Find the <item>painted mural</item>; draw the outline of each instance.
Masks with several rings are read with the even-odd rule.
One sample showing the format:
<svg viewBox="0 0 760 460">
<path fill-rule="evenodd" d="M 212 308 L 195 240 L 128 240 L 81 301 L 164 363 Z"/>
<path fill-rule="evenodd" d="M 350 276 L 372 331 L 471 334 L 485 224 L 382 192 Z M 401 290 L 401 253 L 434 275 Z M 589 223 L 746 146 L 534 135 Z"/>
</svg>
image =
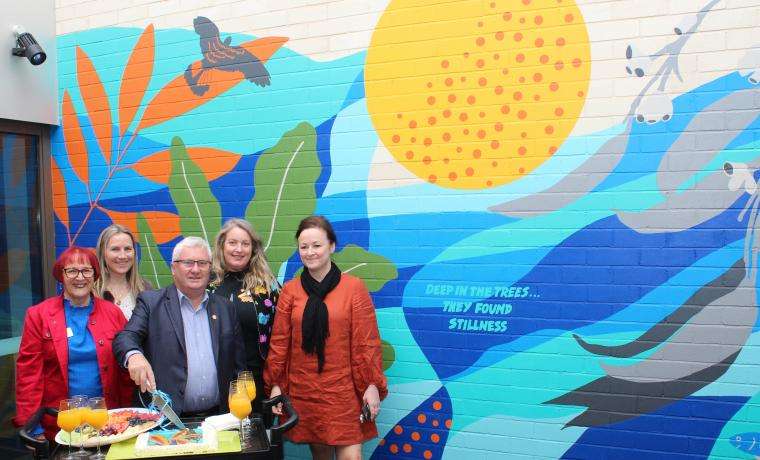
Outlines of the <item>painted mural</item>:
<svg viewBox="0 0 760 460">
<path fill-rule="evenodd" d="M 606 108 L 615 116 L 599 117 L 592 26 L 584 20 L 584 3 L 571 0 L 469 1 L 391 0 L 378 17 L 367 49 L 320 61 L 289 47 L 288 36 L 253 37 L 219 29 L 213 17 L 198 16 L 186 29 L 101 28 L 58 37 L 62 124 L 53 137 L 53 186 L 57 248 L 94 244 L 101 229 L 113 221 L 130 227 L 140 239 L 140 273 L 161 287 L 170 282 L 169 253 L 182 234 L 212 238 L 227 217 L 249 218 L 262 237 L 272 268 L 284 282 L 300 269 L 292 235 L 299 220 L 310 213 L 324 214 L 335 223 L 340 243 L 336 262 L 366 280 L 376 305 L 391 393 L 380 416 L 381 438 L 364 446 L 367 458 L 456 459 L 475 455 L 491 458 L 630 458 L 746 458 L 759 456 L 757 292 L 760 76 L 760 42 L 728 69 L 696 82 L 684 70 L 683 55 L 699 51 L 701 33 L 722 0 L 699 1 L 699 9 L 669 29 L 656 49 L 640 50 L 651 43 L 618 43 L 621 64 L 615 71 L 630 91 L 625 104 Z M 306 449 L 290 445 L 289 456 L 306 456 Z"/>
</svg>

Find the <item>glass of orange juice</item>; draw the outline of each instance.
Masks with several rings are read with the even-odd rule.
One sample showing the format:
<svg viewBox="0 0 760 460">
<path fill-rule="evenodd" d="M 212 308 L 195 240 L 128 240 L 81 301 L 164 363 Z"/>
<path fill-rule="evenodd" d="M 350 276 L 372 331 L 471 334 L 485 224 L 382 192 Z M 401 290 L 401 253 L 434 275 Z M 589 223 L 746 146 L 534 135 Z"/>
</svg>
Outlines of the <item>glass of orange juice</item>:
<svg viewBox="0 0 760 460">
<path fill-rule="evenodd" d="M 82 458 L 89 457 L 90 454 L 85 450 L 83 445 L 85 441 L 84 428 L 87 422 L 89 411 L 88 397 L 84 395 L 77 395 L 70 397 L 74 402 L 76 410 L 79 412 L 80 416 L 79 435 L 80 433 L 80 445 L 78 450 L 73 454 L 75 457 Z"/>
<path fill-rule="evenodd" d="M 230 381 L 228 403 L 231 413 L 240 420 L 240 436 L 241 448 L 245 449 L 247 447 L 245 441 L 243 420 L 251 413 L 252 408 L 251 403 L 245 383 L 237 380 Z"/>
<path fill-rule="evenodd" d="M 92 460 L 103 460 L 107 456 L 101 452 L 100 434 L 100 430 L 108 423 L 108 413 L 105 399 L 101 397 L 89 398 L 89 412 L 87 418 L 87 423 L 93 427 L 94 431 L 94 435 L 98 437 L 97 448 L 97 453 L 89 457 Z"/>
<path fill-rule="evenodd" d="M 61 430 L 69 433 L 68 454 L 63 460 L 74 460 L 76 457 L 71 454 L 72 435 L 73 431 L 81 424 L 81 414 L 73 399 L 65 399 L 60 401 L 59 406 L 59 410 L 57 418 L 57 425 Z"/>
</svg>

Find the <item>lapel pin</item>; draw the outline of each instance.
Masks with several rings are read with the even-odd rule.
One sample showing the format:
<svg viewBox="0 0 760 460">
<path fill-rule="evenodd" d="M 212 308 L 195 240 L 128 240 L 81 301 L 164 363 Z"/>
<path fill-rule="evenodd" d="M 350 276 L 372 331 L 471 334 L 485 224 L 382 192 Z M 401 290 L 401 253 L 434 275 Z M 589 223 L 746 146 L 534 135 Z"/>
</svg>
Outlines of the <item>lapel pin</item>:
<svg viewBox="0 0 760 460">
<path fill-rule="evenodd" d="M 212 320 L 216 320 L 217 318 L 216 314 L 212 314 Z"/>
</svg>

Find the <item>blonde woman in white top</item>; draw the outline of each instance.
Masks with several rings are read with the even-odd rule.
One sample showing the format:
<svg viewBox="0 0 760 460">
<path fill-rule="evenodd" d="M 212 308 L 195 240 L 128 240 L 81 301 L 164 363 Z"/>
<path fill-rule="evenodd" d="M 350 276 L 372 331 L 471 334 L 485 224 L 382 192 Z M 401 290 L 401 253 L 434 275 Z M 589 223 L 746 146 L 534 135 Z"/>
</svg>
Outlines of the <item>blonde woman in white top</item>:
<svg viewBox="0 0 760 460">
<path fill-rule="evenodd" d="M 144 290 L 152 288 L 138 273 L 134 236 L 129 229 L 121 225 L 113 224 L 103 230 L 98 239 L 96 250 L 101 272 L 101 276 L 97 281 L 94 288 L 96 295 L 113 302 L 120 308 L 127 320 L 131 318 L 137 295 Z"/>
</svg>

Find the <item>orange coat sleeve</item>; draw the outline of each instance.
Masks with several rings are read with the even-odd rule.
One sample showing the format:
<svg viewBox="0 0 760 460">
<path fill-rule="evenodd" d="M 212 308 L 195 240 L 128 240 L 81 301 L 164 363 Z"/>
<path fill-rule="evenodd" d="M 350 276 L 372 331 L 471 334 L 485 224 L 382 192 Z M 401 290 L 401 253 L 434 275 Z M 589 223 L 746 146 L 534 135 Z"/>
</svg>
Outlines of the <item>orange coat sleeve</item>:
<svg viewBox="0 0 760 460">
<path fill-rule="evenodd" d="M 374 305 L 364 283 L 356 278 L 356 287 L 352 289 L 351 306 L 351 369 L 356 392 L 361 399 L 368 386 L 372 383 L 377 387 L 381 401 L 388 393 L 386 378 L 383 373 L 382 362 L 382 350 L 377 323 Z"/>
<path fill-rule="evenodd" d="M 17 414 L 13 421 L 17 427 L 24 425 L 27 421 L 42 405 L 44 387 L 43 376 L 43 355 L 41 327 L 41 320 L 37 309 L 30 309 L 25 317 L 19 350 L 16 363 L 16 404 Z"/>
<path fill-rule="evenodd" d="M 291 318 L 292 307 L 294 298 L 286 284 L 281 293 L 277 303 L 275 316 L 264 373 L 265 390 L 267 397 L 270 393 L 273 386 L 279 386 L 283 394 L 288 394 L 288 370 L 290 354 L 290 349 L 292 329 Z"/>
</svg>

